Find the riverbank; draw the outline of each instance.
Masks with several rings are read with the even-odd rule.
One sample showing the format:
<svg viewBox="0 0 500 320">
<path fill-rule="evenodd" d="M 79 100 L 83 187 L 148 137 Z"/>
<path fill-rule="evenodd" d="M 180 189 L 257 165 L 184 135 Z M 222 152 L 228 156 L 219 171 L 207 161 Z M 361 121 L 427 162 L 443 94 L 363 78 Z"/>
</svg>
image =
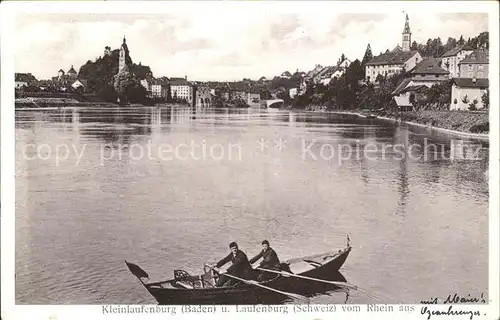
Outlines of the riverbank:
<svg viewBox="0 0 500 320">
<path fill-rule="evenodd" d="M 36 101 L 32 101 L 27 98 L 21 99 L 16 99 L 14 104 L 16 109 L 50 109 L 66 107 L 99 107 L 113 105 L 112 103 L 104 102 L 82 102 L 76 101 L 72 99 L 59 99 L 55 98 L 50 100 Z M 119 105 L 115 104 L 117 106 Z"/>
<path fill-rule="evenodd" d="M 384 112 L 372 112 L 379 119 L 399 123 L 404 123 L 413 126 L 426 128 L 432 131 L 440 132 L 450 134 L 458 137 L 474 139 L 485 141 L 489 141 L 489 114 L 485 112 L 455 111 L 434 111 L 426 110 L 424 111 L 414 111 L 398 113 Z M 367 115 L 365 112 L 358 111 L 348 112 L 342 111 L 336 113 L 347 114 L 354 114 L 363 117 Z"/>
<path fill-rule="evenodd" d="M 166 103 L 144 104 L 139 103 L 121 104 L 109 102 L 87 102 L 77 101 L 73 99 L 61 98 L 21 98 L 15 100 L 15 109 L 23 110 L 26 109 L 47 109 L 70 108 L 83 108 L 94 107 L 98 108 L 103 107 L 109 107 L 113 108 L 124 107 L 150 107 L 168 105 L 179 105 L 172 103 Z"/>
</svg>

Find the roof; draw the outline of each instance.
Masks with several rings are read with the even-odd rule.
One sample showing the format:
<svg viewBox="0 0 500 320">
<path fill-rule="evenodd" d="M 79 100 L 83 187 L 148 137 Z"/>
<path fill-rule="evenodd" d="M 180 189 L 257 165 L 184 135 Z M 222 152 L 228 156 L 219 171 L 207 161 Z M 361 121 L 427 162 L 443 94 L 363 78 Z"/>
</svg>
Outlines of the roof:
<svg viewBox="0 0 500 320">
<path fill-rule="evenodd" d="M 473 51 L 473 49 L 471 46 L 467 45 L 463 45 L 452 49 L 442 55 L 442 57 L 446 57 L 453 56 L 457 55 L 460 51 L 464 50 L 469 51 Z"/>
<path fill-rule="evenodd" d="M 15 73 L 15 81 L 18 82 L 29 82 L 36 81 L 36 78 L 30 73 Z"/>
<path fill-rule="evenodd" d="M 227 83 L 230 89 L 230 90 L 234 91 L 238 91 L 245 92 L 249 90 L 249 86 L 246 83 L 239 81 L 235 82 L 233 82 L 229 83 L 229 82 Z"/>
<path fill-rule="evenodd" d="M 306 77 L 313 77 L 319 73 L 317 72 L 319 72 L 324 69 L 324 67 L 318 64 L 313 68 L 313 69 L 306 73 Z"/>
<path fill-rule="evenodd" d="M 485 50 L 476 50 L 470 54 L 462 60 L 459 64 L 488 64 L 489 62 L 489 52 Z"/>
<path fill-rule="evenodd" d="M 330 78 L 336 71 L 340 71 L 343 69 L 337 66 L 332 66 L 334 67 L 328 67 L 326 71 L 322 74 L 321 78 Z"/>
<path fill-rule="evenodd" d="M 454 78 L 453 81 L 458 87 L 475 88 L 479 88 L 483 89 L 489 87 L 489 81 L 488 79 L 480 78 L 475 79 L 469 78 Z"/>
<path fill-rule="evenodd" d="M 170 85 L 173 86 L 188 86 L 191 84 L 184 78 L 171 78 L 170 81 Z"/>
<path fill-rule="evenodd" d="M 403 64 L 415 55 L 419 53 L 417 50 L 408 51 L 404 51 L 396 50 L 395 51 L 387 53 L 385 53 L 375 57 L 366 64 L 367 65 L 382 65 L 399 64 Z"/>
<path fill-rule="evenodd" d="M 397 95 L 401 93 L 404 88 L 413 80 L 409 78 L 406 78 L 400 83 L 392 93 L 393 95 Z"/>
<path fill-rule="evenodd" d="M 327 70 L 331 70 L 329 69 L 333 67 L 327 66 L 322 68 L 319 71 L 312 75 L 314 76 L 311 77 L 315 78 L 319 76 L 320 77 L 321 77 L 327 72 L 329 71 Z"/>
<path fill-rule="evenodd" d="M 124 35 L 122 46 L 121 44 L 121 47 L 126 51 L 127 55 L 129 51 L 128 52 L 128 47 L 126 43 L 126 39 Z"/>
<path fill-rule="evenodd" d="M 433 58 L 426 58 L 419 63 L 412 69 L 411 74 L 434 74 L 432 75 L 440 74 L 445 75 L 450 73 L 446 70 L 440 67 L 438 62 L 437 59 Z"/>
<path fill-rule="evenodd" d="M 64 70 L 62 69 L 61 69 L 57 72 L 63 72 L 64 74 Z"/>
<path fill-rule="evenodd" d="M 70 74 L 70 73 L 75 74 L 77 73 L 73 67 L 73 64 L 70 69 L 67 73 Z"/>
<path fill-rule="evenodd" d="M 401 93 L 408 92 L 412 92 L 419 91 L 425 88 L 429 88 L 425 85 L 413 85 L 405 88 L 401 91 Z"/>
<path fill-rule="evenodd" d="M 282 73 L 281 76 L 286 76 L 291 77 L 292 76 L 290 72 L 288 71 L 286 71 Z"/>
<path fill-rule="evenodd" d="M 77 79 L 73 81 L 71 85 L 74 85 L 75 83 L 79 83 L 83 85 L 83 86 L 87 86 L 87 81 L 82 79 Z"/>
</svg>

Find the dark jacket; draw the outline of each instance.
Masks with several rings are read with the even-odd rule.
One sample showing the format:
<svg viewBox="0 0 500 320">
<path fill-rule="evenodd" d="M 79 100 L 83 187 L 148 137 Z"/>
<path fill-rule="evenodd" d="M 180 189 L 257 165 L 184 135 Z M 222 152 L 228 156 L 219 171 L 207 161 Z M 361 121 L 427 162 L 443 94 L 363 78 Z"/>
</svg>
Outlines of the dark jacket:
<svg viewBox="0 0 500 320">
<path fill-rule="evenodd" d="M 238 250 L 234 256 L 232 252 L 227 256 L 221 260 L 216 264 L 216 267 L 219 268 L 231 261 L 232 265 L 227 269 L 227 273 L 236 276 L 241 277 L 246 279 L 250 279 L 253 273 L 253 270 L 249 262 L 246 254 L 242 250 Z"/>
<path fill-rule="evenodd" d="M 252 264 L 261 258 L 263 258 L 263 260 L 260 264 L 260 268 L 279 270 L 280 268 L 280 262 L 276 253 L 272 248 L 268 248 L 265 252 L 263 249 L 260 253 L 250 260 L 250 264 Z"/>
</svg>

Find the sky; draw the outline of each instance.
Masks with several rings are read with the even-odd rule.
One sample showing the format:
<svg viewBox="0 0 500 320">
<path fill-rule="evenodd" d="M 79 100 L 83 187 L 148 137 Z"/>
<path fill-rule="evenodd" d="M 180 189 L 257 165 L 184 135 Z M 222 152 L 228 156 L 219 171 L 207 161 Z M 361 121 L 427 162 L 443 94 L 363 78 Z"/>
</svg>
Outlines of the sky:
<svg viewBox="0 0 500 320">
<path fill-rule="evenodd" d="M 242 7 L 199 2 L 195 10 L 166 10 L 161 13 L 114 13 L 110 14 L 92 13 L 24 13 L 16 16 L 15 38 L 23 40 L 15 42 L 15 72 L 29 72 L 39 79 L 47 79 L 57 75 L 58 69 L 69 70 L 72 64 L 77 71 L 87 61 L 103 55 L 104 47 L 119 48 L 125 34 L 132 59 L 136 63 L 150 66 L 155 77 L 188 77 L 188 80 L 207 81 L 212 80 L 229 81 L 247 78 L 258 80 L 261 76 L 271 78 L 285 71 L 310 71 L 316 64 L 334 65 L 343 52 L 350 60 L 361 59 L 369 42 L 374 55 L 401 44 L 401 35 L 405 20 L 405 12 L 409 15 L 412 39 L 423 44 L 430 38 L 440 37 L 444 43 L 448 37 L 473 37 L 484 31 L 488 31 L 488 15 L 481 13 L 441 13 L 415 9 L 373 13 L 349 13 L 336 11 L 335 3 L 316 3 L 305 10 L 292 4 L 266 5 L 261 3 Z"/>
</svg>

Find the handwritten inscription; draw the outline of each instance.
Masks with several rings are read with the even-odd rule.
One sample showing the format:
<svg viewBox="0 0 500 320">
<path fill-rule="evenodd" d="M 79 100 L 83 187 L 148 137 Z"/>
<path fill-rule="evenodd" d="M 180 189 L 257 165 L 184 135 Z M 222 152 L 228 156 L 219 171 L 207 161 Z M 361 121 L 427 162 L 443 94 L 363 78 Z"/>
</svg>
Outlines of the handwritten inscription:
<svg viewBox="0 0 500 320">
<path fill-rule="evenodd" d="M 481 293 L 480 297 L 472 297 L 469 293 L 467 297 L 462 297 L 458 295 L 456 293 L 452 296 L 450 294 L 444 302 L 445 304 L 450 303 L 448 304 L 468 303 L 480 303 L 485 304 L 486 302 L 485 298 L 484 300 L 484 295 L 485 294 Z"/>
<path fill-rule="evenodd" d="M 461 296 L 456 293 L 447 296 L 445 300 L 441 301 L 439 298 L 435 297 L 428 300 L 423 300 L 422 299 L 421 304 L 477 304 L 479 303 L 484 304 L 487 302 L 486 301 L 482 292 L 480 296 L 471 296 L 471 293 L 466 296 Z"/>
<path fill-rule="evenodd" d="M 476 310 L 475 311 L 471 310 L 455 310 L 454 311 L 453 306 L 450 305 L 447 310 L 443 309 L 430 309 L 429 307 L 425 306 L 421 309 L 421 313 L 422 315 L 426 315 L 426 320 L 430 320 L 432 316 L 443 316 L 441 315 L 449 316 L 464 315 L 469 316 L 469 319 L 472 320 L 474 316 L 480 316 L 480 312 Z"/>
</svg>

